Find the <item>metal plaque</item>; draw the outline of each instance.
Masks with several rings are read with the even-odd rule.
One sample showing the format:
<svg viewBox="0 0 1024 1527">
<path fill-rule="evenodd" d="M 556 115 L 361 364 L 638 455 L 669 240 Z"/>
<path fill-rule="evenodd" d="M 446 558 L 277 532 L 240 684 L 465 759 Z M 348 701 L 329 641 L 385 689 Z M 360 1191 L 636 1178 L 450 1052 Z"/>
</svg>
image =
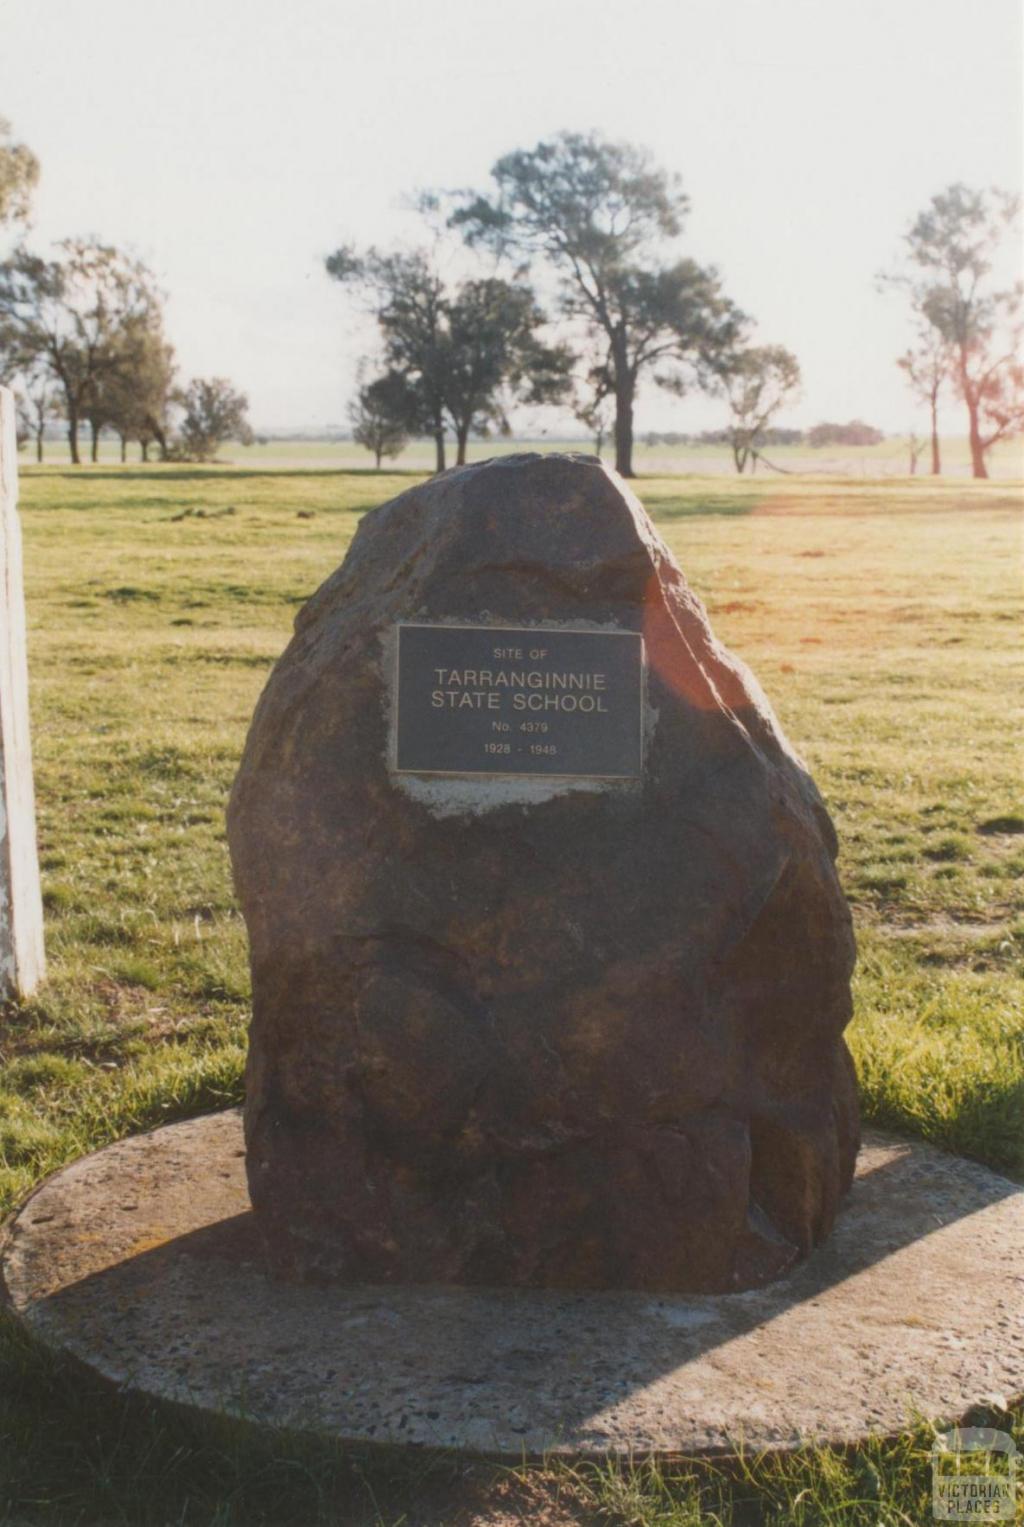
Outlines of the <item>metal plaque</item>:
<svg viewBox="0 0 1024 1527">
<path fill-rule="evenodd" d="M 401 624 L 397 625 L 396 734 L 395 769 L 405 772 L 457 775 L 538 775 L 601 778 L 635 778 L 641 775 L 643 734 L 643 642 L 639 633 L 508 627 Z"/>
</svg>

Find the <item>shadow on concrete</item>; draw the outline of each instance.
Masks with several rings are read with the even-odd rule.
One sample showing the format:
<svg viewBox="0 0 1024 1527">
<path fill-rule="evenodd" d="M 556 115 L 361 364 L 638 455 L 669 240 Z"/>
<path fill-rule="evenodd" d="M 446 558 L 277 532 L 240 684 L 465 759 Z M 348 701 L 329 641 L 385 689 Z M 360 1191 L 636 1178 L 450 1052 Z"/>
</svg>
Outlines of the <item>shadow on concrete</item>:
<svg viewBox="0 0 1024 1527">
<path fill-rule="evenodd" d="M 808 1436 L 824 1443 L 903 1426 L 910 1401 L 931 1413 L 956 1416 L 979 1396 L 956 1387 L 974 1381 L 973 1356 L 989 1357 L 1007 1321 L 1002 1295 L 1009 1256 L 1006 1225 L 966 1223 L 1013 1197 L 1019 1261 L 1024 1191 L 983 1168 L 924 1146 L 874 1140 L 831 1238 L 790 1276 L 764 1288 L 719 1296 L 418 1286 L 299 1286 L 273 1283 L 265 1276 L 252 1213 L 246 1210 L 203 1224 L 43 1296 L 21 1318 L 49 1344 L 68 1350 L 104 1375 L 148 1394 L 276 1427 L 324 1431 L 353 1442 L 464 1448 L 482 1454 L 534 1456 L 559 1447 L 578 1453 L 731 1451 L 739 1434 L 752 1446 L 785 1446 Z M 913 1246 L 915 1254 L 896 1265 L 890 1260 Z M 148 1220 L 159 1221 L 157 1205 L 145 1205 Z"/>
</svg>

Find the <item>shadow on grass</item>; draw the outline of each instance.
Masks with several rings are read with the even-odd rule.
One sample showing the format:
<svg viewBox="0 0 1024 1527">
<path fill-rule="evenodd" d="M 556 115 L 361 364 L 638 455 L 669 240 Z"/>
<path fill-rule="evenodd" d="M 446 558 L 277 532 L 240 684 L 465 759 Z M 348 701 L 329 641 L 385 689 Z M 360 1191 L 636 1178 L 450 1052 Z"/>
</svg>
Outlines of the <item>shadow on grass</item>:
<svg viewBox="0 0 1024 1527">
<path fill-rule="evenodd" d="M 755 496 L 743 497 L 732 495 L 703 495 L 693 498 L 671 498 L 664 500 L 657 500 L 644 504 L 652 518 L 657 522 L 700 517 L 735 517 L 752 515 L 758 506 L 758 500 Z"/>
<path fill-rule="evenodd" d="M 143 1527 L 165 1527 L 168 1522 L 196 1527 L 306 1527 L 342 1523 L 349 1527 L 389 1527 L 429 1520 L 447 1524 L 470 1519 L 505 1471 L 457 1457 L 399 1449 L 359 1450 L 313 1436 L 269 1432 L 246 1422 L 202 1414 L 172 1403 L 152 1401 L 103 1381 L 72 1359 L 48 1353 L 0 1311 L 0 1523 L 115 1523 Z"/>
<path fill-rule="evenodd" d="M 957 1095 L 955 1111 L 943 1109 L 921 1086 L 915 1093 L 905 1095 L 872 1077 L 862 1081 L 862 1105 L 864 1116 L 873 1126 L 926 1140 L 942 1149 L 987 1166 L 1017 1183 L 1024 1183 L 1024 1083 L 1019 1078 L 986 1076 L 964 1081 Z"/>
</svg>

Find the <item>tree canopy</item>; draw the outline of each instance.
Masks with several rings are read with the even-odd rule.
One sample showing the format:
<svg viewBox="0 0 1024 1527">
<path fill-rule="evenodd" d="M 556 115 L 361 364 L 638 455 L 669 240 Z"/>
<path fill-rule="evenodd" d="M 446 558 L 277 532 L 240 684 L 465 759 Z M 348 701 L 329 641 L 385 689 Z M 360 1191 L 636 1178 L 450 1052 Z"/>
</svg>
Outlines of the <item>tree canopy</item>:
<svg viewBox="0 0 1024 1527">
<path fill-rule="evenodd" d="M 80 431 L 84 421 L 91 427 L 92 460 L 97 460 L 100 432 L 109 427 L 119 434 L 123 461 L 128 439 L 138 439 L 144 460 L 154 440 L 165 459 L 171 451 L 171 410 L 179 405 L 185 408 L 184 434 L 173 444 L 177 454 L 207 450 L 210 442 L 247 429 L 244 398 L 221 379 L 194 382 L 185 394 L 176 390 L 174 351 L 163 331 L 163 298 L 149 269 L 134 256 L 95 239 L 61 240 L 48 259 L 19 244 L 0 264 L 0 379 L 15 387 L 23 438 L 35 437 L 37 460 L 41 460 L 47 424 L 60 417 L 66 421 L 72 462 L 80 463 Z M 13 140 L 8 122 L 0 117 L 0 224 L 26 221 L 40 166 L 32 150 Z"/>
<path fill-rule="evenodd" d="M 188 460 L 206 461 L 212 459 L 223 441 L 232 438 L 248 443 L 253 439 L 248 420 L 248 399 L 225 378 L 193 379 L 177 399 L 184 412 L 180 433 L 179 453 Z"/>
<path fill-rule="evenodd" d="M 898 358 L 897 363 L 905 376 L 912 392 L 928 405 L 930 422 L 931 464 L 932 475 L 941 475 L 941 450 L 938 423 L 939 398 L 952 370 L 952 353 L 949 343 L 938 328 L 925 320 L 919 324 L 916 342 Z M 916 455 L 911 456 L 916 464 Z"/>
<path fill-rule="evenodd" d="M 1024 369 L 1020 357 L 1024 328 L 1024 284 L 1019 280 L 1002 282 L 996 272 L 1001 248 L 1020 216 L 1020 200 L 1000 191 L 977 190 L 956 182 L 934 196 L 913 222 L 905 238 L 905 265 L 896 275 L 885 278 L 907 290 L 915 310 L 949 350 L 952 380 L 967 410 L 973 475 L 987 478 L 986 453 L 995 442 L 1024 429 Z"/>
<path fill-rule="evenodd" d="M 656 367 L 680 391 L 685 374 L 708 386 L 716 363 L 741 332 L 743 317 L 722 291 L 717 272 L 688 258 L 667 259 L 669 245 L 680 235 L 689 203 L 677 177 L 654 165 L 645 152 L 632 144 L 610 142 L 599 135 L 563 132 L 533 148 L 504 155 L 492 168 L 493 194 L 466 194 L 450 219 L 471 245 L 486 245 L 496 253 L 528 261 L 544 256 L 561 277 L 561 307 L 567 318 L 579 320 L 602 345 L 615 399 L 616 468 L 624 475 L 632 476 L 633 414 L 638 380 Z"/>
<path fill-rule="evenodd" d="M 60 416 L 66 421 L 72 462 L 81 461 L 80 432 L 84 422 L 91 426 L 91 459 L 97 460 L 100 433 L 109 427 L 119 435 L 123 460 L 128 439 L 138 439 L 144 460 L 154 440 L 163 456 L 209 458 L 226 437 L 248 438 L 247 399 L 222 378 L 196 379 L 183 391 L 177 388 L 174 350 L 164 333 L 162 296 L 149 269 L 139 260 L 114 247 L 90 240 L 72 239 L 59 243 L 49 260 L 20 246 L 0 266 L 0 372 L 15 385 L 39 455 L 47 422 Z M 183 412 L 180 434 L 173 436 L 172 413 Z"/>
<path fill-rule="evenodd" d="M 582 377 L 577 378 L 572 404 L 574 418 L 586 428 L 594 437 L 595 454 L 600 458 L 605 437 L 614 420 L 614 400 L 612 396 L 612 381 L 607 366 L 601 362 L 592 360 Z"/>
<path fill-rule="evenodd" d="M 68 239 L 57 245 L 57 257 L 49 261 L 20 247 L 0 266 L 0 345 L 17 371 L 44 362 L 61 390 L 72 460 L 79 463 L 79 427 L 125 362 L 125 335 L 160 323 L 160 297 L 150 272 L 142 263 L 111 246 L 88 240 Z"/>
<path fill-rule="evenodd" d="M 163 458 L 168 454 L 171 429 L 169 415 L 176 396 L 174 349 L 166 339 L 161 324 L 151 314 L 148 322 L 129 324 L 120 336 L 118 364 L 100 386 L 95 414 L 101 427 L 108 426 L 116 432 L 121 442 L 121 459 L 125 460 L 127 441 L 134 438 L 140 442 L 143 458 L 147 459 L 150 442 L 156 440 Z"/>
<path fill-rule="evenodd" d="M 10 123 L 0 116 L 0 224 L 27 220 L 34 190 L 39 178 L 39 163 L 34 153 L 25 144 L 14 140 Z"/>
<path fill-rule="evenodd" d="M 768 425 L 780 408 L 799 389 L 801 378 L 799 364 L 791 352 L 778 344 L 737 350 L 721 368 L 721 387 L 730 407 L 730 438 L 737 472 L 743 473 L 748 462 L 754 465 Z"/>
<path fill-rule="evenodd" d="M 348 410 L 353 440 L 374 454 L 376 467 L 380 469 L 382 459 L 397 457 L 408 443 L 411 424 L 416 415 L 416 404 L 403 377 L 391 371 L 360 387 Z"/>
<path fill-rule="evenodd" d="M 61 396 L 44 364 L 37 362 L 29 366 L 16 380 L 15 395 L 24 437 L 34 439 L 37 463 L 43 462 L 43 444 L 46 426 L 62 415 Z"/>
<path fill-rule="evenodd" d="M 537 337 L 546 320 L 529 287 L 492 278 L 464 282 L 456 291 L 448 310 L 449 357 L 445 404 L 457 441 L 457 461 L 464 461 L 469 433 L 486 436 L 493 427 L 506 434 L 510 428 L 505 405 L 508 396 L 528 405 L 559 401 L 568 391 L 571 356 L 565 348 L 546 345 Z"/>
<path fill-rule="evenodd" d="M 387 373 L 401 380 L 410 404 L 405 423 L 410 432 L 423 429 L 434 438 L 437 470 L 445 469 L 445 431 L 450 428 L 457 442 L 457 463 L 465 462 L 469 434 L 507 428 L 506 403 L 513 398 L 523 402 L 557 401 L 568 389 L 571 358 L 565 347 L 547 345 L 539 336 L 546 320 L 526 282 L 489 278 L 465 281 L 449 289 L 428 250 L 385 253 L 372 248 L 361 254 L 344 245 L 325 261 L 329 276 L 366 293 L 378 322 Z"/>
<path fill-rule="evenodd" d="M 425 251 L 384 253 L 372 248 L 360 256 L 352 246 L 342 246 L 325 260 L 327 272 L 334 280 L 361 290 L 368 298 L 381 330 L 386 366 L 404 381 L 415 404 L 409 420 L 410 428 L 427 432 L 435 441 L 438 471 L 445 467 L 445 398 L 448 358 L 446 335 L 446 302 L 443 282 Z"/>
</svg>

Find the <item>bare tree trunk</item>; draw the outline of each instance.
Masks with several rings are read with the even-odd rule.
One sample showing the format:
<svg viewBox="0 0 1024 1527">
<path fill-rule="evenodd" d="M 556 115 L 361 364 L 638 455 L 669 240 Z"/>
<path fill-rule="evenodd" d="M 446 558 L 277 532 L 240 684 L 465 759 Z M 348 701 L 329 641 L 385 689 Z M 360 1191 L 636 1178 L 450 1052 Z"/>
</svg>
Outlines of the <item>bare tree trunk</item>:
<svg viewBox="0 0 1024 1527">
<path fill-rule="evenodd" d="M 604 440 L 604 428 L 599 428 L 595 437 L 595 453 L 600 461 L 602 454 L 602 448 Z"/>
<path fill-rule="evenodd" d="M 140 462 L 147 463 L 149 459 L 149 448 L 150 442 L 147 440 L 140 440 Z"/>
<path fill-rule="evenodd" d="M 614 436 L 615 440 L 615 468 L 620 475 L 628 478 L 633 476 L 633 413 L 636 379 L 629 366 L 627 340 L 624 328 L 619 325 L 611 335 L 611 353 L 615 400 Z"/>
<path fill-rule="evenodd" d="M 616 389 L 615 443 L 616 471 L 623 477 L 630 478 L 634 476 L 632 457 L 633 451 L 633 400 L 634 390 L 631 379 L 627 377 Z"/>
<path fill-rule="evenodd" d="M 989 474 L 986 465 L 984 448 L 981 438 L 978 419 L 978 406 L 976 400 L 968 396 L 969 424 L 969 436 L 972 465 L 972 474 L 975 479 L 987 479 Z"/>
<path fill-rule="evenodd" d="M 77 414 L 69 410 L 68 419 L 68 439 L 71 462 L 76 465 L 81 465 L 78 435 L 79 423 Z"/>
<path fill-rule="evenodd" d="M 375 446 L 375 456 L 376 470 L 380 472 L 382 457 L 382 450 L 379 446 Z"/>
<path fill-rule="evenodd" d="M 930 402 L 931 416 L 931 475 L 941 475 L 940 445 L 939 440 L 937 418 L 937 409 L 938 387 L 932 391 Z"/>
<path fill-rule="evenodd" d="M 127 437 L 123 435 L 120 438 L 120 460 L 123 465 L 127 461 Z"/>
<path fill-rule="evenodd" d="M 456 465 L 465 465 L 466 461 L 469 429 L 468 425 L 464 427 L 458 427 L 456 432 L 457 446 L 457 452 Z"/>
<path fill-rule="evenodd" d="M 434 432 L 434 436 L 436 456 L 435 472 L 440 473 L 446 470 L 445 444 L 443 427 L 437 427 Z"/>
<path fill-rule="evenodd" d="M 43 437 L 44 427 L 42 426 L 35 432 L 36 448 L 36 460 L 38 464 L 42 464 L 44 457 Z"/>
<path fill-rule="evenodd" d="M 979 424 L 979 400 L 977 394 L 968 377 L 966 348 L 961 345 L 958 361 L 958 372 L 961 394 L 967 406 L 969 419 L 969 440 L 971 455 L 973 478 L 978 479 L 986 479 L 988 474 Z"/>
<path fill-rule="evenodd" d="M 91 441 L 91 446 L 90 459 L 94 463 L 98 462 L 99 427 L 95 421 L 90 421 Z"/>
</svg>

